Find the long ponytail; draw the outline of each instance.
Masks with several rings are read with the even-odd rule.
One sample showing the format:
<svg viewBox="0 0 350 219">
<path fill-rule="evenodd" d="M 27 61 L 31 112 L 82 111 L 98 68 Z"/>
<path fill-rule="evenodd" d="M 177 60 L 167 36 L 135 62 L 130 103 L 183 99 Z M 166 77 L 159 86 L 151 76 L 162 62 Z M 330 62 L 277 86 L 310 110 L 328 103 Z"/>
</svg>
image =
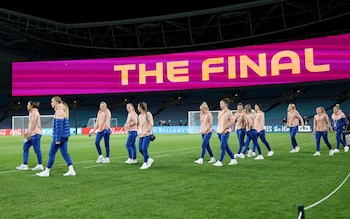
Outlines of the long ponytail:
<svg viewBox="0 0 350 219">
<path fill-rule="evenodd" d="M 59 96 L 54 96 L 53 98 L 56 102 L 61 103 L 64 105 L 65 109 L 64 112 L 65 110 L 65 118 L 69 119 L 69 107 L 67 103 L 63 101 L 61 97 Z"/>
<path fill-rule="evenodd" d="M 69 107 L 67 103 L 63 101 L 62 102 L 65 108 L 65 115 L 67 116 L 65 116 L 68 120 L 69 118 Z"/>
</svg>

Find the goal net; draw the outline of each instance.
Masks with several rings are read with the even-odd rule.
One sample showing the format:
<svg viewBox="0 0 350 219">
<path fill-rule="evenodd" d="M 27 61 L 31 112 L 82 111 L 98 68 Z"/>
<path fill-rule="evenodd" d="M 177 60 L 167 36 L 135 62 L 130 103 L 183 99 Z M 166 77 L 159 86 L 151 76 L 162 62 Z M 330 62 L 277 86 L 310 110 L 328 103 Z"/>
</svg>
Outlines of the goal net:
<svg viewBox="0 0 350 219">
<path fill-rule="evenodd" d="M 195 134 L 200 133 L 200 111 L 188 111 L 188 126 L 189 134 Z M 217 130 L 218 118 L 218 112 L 219 114 L 220 110 L 211 110 L 210 112 L 212 113 L 213 117 L 213 127 L 212 125 L 213 131 L 215 131 Z M 234 114 L 237 110 L 235 109 L 230 111 L 233 113 Z M 252 110 L 253 113 L 256 113 L 255 110 Z"/>
<path fill-rule="evenodd" d="M 97 118 L 89 118 L 87 124 L 87 126 L 85 127 L 89 128 L 93 128 L 95 126 Z M 117 127 L 117 118 L 111 118 L 110 124 L 111 122 L 111 127 Z"/>
<path fill-rule="evenodd" d="M 30 116 L 12 116 L 12 123 L 11 128 L 12 130 L 16 130 L 16 132 L 13 131 L 12 133 L 21 134 L 19 135 L 24 135 L 28 127 L 29 117 Z M 40 115 L 41 124 L 41 128 L 52 128 L 53 115 Z M 19 132 L 21 133 L 18 133 Z"/>
</svg>

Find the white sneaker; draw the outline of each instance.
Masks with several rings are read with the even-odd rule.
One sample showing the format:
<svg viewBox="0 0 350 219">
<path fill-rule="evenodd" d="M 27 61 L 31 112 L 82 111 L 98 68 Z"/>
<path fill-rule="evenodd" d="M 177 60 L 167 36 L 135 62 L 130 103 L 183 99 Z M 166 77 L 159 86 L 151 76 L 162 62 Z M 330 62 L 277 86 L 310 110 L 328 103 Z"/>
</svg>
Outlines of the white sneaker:
<svg viewBox="0 0 350 219">
<path fill-rule="evenodd" d="M 329 151 L 329 155 L 332 156 L 334 155 L 334 150 L 332 149 L 330 150 Z"/>
<path fill-rule="evenodd" d="M 217 160 L 213 157 L 211 157 L 211 159 L 207 162 L 210 163 L 215 163 L 216 161 Z"/>
<path fill-rule="evenodd" d="M 74 170 L 70 170 L 64 174 L 62 175 L 65 176 L 76 176 L 76 172 Z"/>
<path fill-rule="evenodd" d="M 256 156 L 256 153 L 250 150 L 249 149 L 249 153 L 248 151 L 247 157 L 252 157 Z"/>
<path fill-rule="evenodd" d="M 123 163 L 128 164 L 132 164 L 133 162 L 133 160 L 129 158 Z"/>
<path fill-rule="evenodd" d="M 236 165 L 238 163 L 236 159 L 231 159 L 229 163 L 227 164 L 230 165 Z"/>
<path fill-rule="evenodd" d="M 149 167 L 147 163 L 145 161 L 142 166 L 141 165 L 140 169 L 148 169 Z"/>
<path fill-rule="evenodd" d="M 268 152 L 267 156 L 273 156 L 274 152 L 272 150 Z"/>
<path fill-rule="evenodd" d="M 16 167 L 17 170 L 28 170 L 28 165 L 24 164 L 20 164 L 22 165 Z"/>
<path fill-rule="evenodd" d="M 137 159 L 132 159 L 132 162 L 131 160 L 132 164 L 136 164 L 137 163 Z"/>
<path fill-rule="evenodd" d="M 295 147 L 295 152 L 299 152 L 300 151 L 300 147 L 298 146 Z"/>
<path fill-rule="evenodd" d="M 240 154 L 236 154 L 238 158 L 244 159 L 245 157 L 246 156 L 242 153 L 238 153 Z"/>
<path fill-rule="evenodd" d="M 154 161 L 153 159 L 149 157 L 147 161 L 148 168 L 151 167 Z"/>
<path fill-rule="evenodd" d="M 349 152 L 349 146 L 345 146 L 344 148 L 344 152 Z"/>
<path fill-rule="evenodd" d="M 221 161 L 217 161 L 212 165 L 215 166 L 222 166 L 222 162 Z"/>
<path fill-rule="evenodd" d="M 290 153 L 296 153 L 297 152 L 295 148 L 294 148 L 290 151 L 288 152 Z"/>
<path fill-rule="evenodd" d="M 247 153 L 247 157 L 251 157 L 251 154 L 252 152 L 250 148 Z"/>
<path fill-rule="evenodd" d="M 38 164 L 33 168 L 32 169 L 33 171 L 40 170 L 44 170 L 44 168 L 42 164 Z"/>
<path fill-rule="evenodd" d="M 101 155 L 99 155 L 97 161 L 96 159 L 96 163 L 101 163 L 104 159 L 105 158 Z"/>
<path fill-rule="evenodd" d="M 37 176 L 44 177 L 49 177 L 50 170 L 47 168 L 45 170 L 39 173 L 36 173 Z"/>
<path fill-rule="evenodd" d="M 199 159 L 194 161 L 194 163 L 201 164 L 203 164 L 203 158 L 199 158 Z"/>
<path fill-rule="evenodd" d="M 321 155 L 319 151 L 317 151 L 312 155 L 315 156 L 320 156 Z"/>
<path fill-rule="evenodd" d="M 335 153 L 339 153 L 339 149 L 334 149 L 333 152 Z"/>
<path fill-rule="evenodd" d="M 263 155 L 259 154 L 261 155 L 259 155 L 255 158 L 253 159 L 256 160 L 263 160 L 264 159 Z"/>
<path fill-rule="evenodd" d="M 110 163 L 110 160 L 107 156 L 106 159 L 105 157 L 101 163 Z"/>
</svg>

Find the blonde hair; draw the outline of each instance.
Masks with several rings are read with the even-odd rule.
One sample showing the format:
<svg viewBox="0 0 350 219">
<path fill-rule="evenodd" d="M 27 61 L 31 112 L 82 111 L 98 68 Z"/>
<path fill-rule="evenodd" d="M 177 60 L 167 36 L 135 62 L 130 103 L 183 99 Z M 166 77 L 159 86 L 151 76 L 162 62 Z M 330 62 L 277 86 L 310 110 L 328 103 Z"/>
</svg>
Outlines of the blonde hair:
<svg viewBox="0 0 350 219">
<path fill-rule="evenodd" d="M 69 118 L 69 108 L 68 104 L 61 99 L 62 98 L 58 96 L 54 96 L 52 99 L 56 102 L 58 103 L 62 103 L 64 105 L 65 109 L 65 116 L 68 120 Z"/>
<path fill-rule="evenodd" d="M 147 110 L 147 104 L 144 100 L 143 102 L 138 103 L 138 107 L 140 107 L 143 111 L 147 112 L 148 108 Z"/>
<path fill-rule="evenodd" d="M 339 109 L 340 108 L 340 104 L 335 104 L 333 108 Z"/>
<path fill-rule="evenodd" d="M 210 110 L 209 109 L 208 104 L 205 102 L 204 102 L 200 105 L 200 109 Z"/>
<path fill-rule="evenodd" d="M 64 105 L 65 106 L 65 110 L 66 118 L 69 119 L 69 107 L 67 103 L 63 101 L 62 102 Z"/>
<path fill-rule="evenodd" d="M 288 105 L 287 111 L 294 110 L 296 110 L 296 108 L 295 104 L 291 103 Z"/>
<path fill-rule="evenodd" d="M 322 113 L 325 113 L 325 111 L 324 107 L 320 106 L 318 107 L 317 108 L 321 110 Z"/>
</svg>

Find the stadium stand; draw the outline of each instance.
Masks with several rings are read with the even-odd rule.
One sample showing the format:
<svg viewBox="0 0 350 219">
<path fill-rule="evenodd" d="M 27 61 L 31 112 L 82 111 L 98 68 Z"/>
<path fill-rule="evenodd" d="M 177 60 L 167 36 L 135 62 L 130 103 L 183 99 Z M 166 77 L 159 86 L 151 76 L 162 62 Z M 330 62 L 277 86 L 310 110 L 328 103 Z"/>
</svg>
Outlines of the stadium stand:
<svg viewBox="0 0 350 219">
<path fill-rule="evenodd" d="M 250 87 L 240 88 L 239 90 L 226 88 L 209 90 L 197 90 L 178 92 L 179 91 L 167 92 L 125 94 L 111 95 L 113 94 L 98 95 L 86 95 L 66 96 L 62 98 L 70 104 L 70 121 L 72 127 L 82 127 L 86 126 L 88 119 L 96 117 L 97 110 L 101 101 L 107 102 L 108 106 L 111 110 L 112 116 L 118 119 L 118 125 L 121 126 L 125 123 L 127 113 L 125 107 L 126 102 L 132 102 L 137 108 L 137 103 L 144 101 L 148 102 L 149 110 L 154 114 L 155 125 L 159 125 L 159 120 L 172 121 L 173 125 L 177 125 L 179 120 L 183 120 L 184 124 L 187 122 L 187 114 L 189 110 L 197 110 L 201 102 L 206 101 L 212 110 L 219 110 L 218 104 L 221 98 L 226 97 L 232 98 L 230 108 L 235 109 L 236 103 L 240 102 L 253 105 L 257 103 L 261 104 L 263 109 L 266 114 L 266 124 L 273 125 L 280 125 L 285 116 L 288 103 L 293 102 L 297 105 L 297 109 L 303 116 L 307 116 L 311 125 L 316 106 L 323 106 L 329 115 L 332 113 L 332 108 L 336 103 L 340 103 L 340 105 L 346 115 L 350 115 L 350 99 L 347 94 L 348 85 L 348 81 L 324 83 L 312 83 L 303 85 L 302 92 L 293 98 L 289 99 L 281 98 L 289 91 L 295 91 L 295 85 L 281 86 L 272 86 Z M 13 98 L 3 94 L 1 99 L 3 108 L 8 109 L 7 116 L 5 111 L 1 111 L 0 116 L 4 118 L 0 121 L 0 128 L 11 128 L 11 116 L 16 115 L 27 115 L 26 104 L 32 98 L 21 98 L 21 104 L 18 104 L 18 98 Z M 50 97 L 37 97 L 33 98 L 41 103 L 40 111 L 42 115 L 48 115 L 53 113 L 50 104 Z M 76 104 L 74 106 L 74 100 L 76 100 Z M 9 108 L 10 103 L 13 107 Z M 240 95 L 235 96 L 236 93 Z"/>
</svg>

